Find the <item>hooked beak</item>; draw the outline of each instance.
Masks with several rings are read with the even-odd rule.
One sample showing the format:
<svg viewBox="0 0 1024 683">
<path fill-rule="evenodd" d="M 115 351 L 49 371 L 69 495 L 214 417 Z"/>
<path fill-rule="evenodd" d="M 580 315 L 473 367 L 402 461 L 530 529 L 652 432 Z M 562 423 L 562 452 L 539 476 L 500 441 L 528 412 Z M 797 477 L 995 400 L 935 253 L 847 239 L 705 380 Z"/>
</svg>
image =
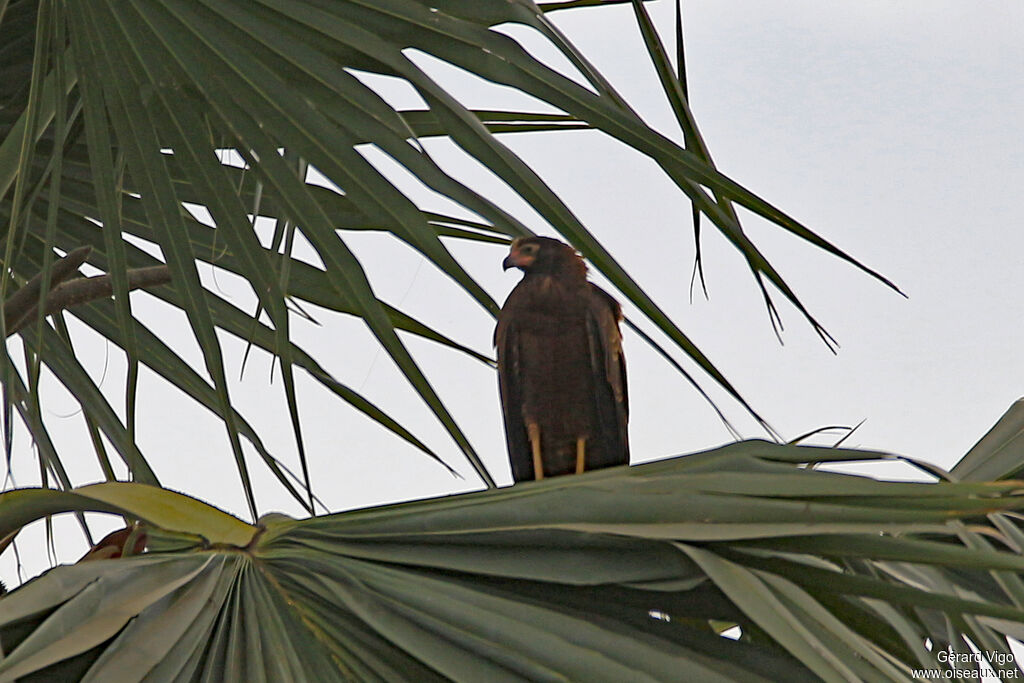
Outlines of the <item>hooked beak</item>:
<svg viewBox="0 0 1024 683">
<path fill-rule="evenodd" d="M 528 253 L 523 253 L 515 243 L 511 248 L 510 252 L 502 262 L 503 271 L 514 267 L 519 268 L 525 271 L 531 266 L 536 258 L 534 254 Z"/>
</svg>

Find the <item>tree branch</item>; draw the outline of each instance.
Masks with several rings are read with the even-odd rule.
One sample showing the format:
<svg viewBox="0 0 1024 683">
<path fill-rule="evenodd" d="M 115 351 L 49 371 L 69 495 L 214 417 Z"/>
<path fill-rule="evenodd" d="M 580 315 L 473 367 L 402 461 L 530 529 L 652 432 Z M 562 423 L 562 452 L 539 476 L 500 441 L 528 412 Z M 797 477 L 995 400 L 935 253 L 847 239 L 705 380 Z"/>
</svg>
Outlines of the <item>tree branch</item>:
<svg viewBox="0 0 1024 683">
<path fill-rule="evenodd" d="M 24 327 L 24 319 L 38 307 L 40 294 L 45 273 L 40 272 L 9 297 L 4 306 L 4 314 L 5 326 L 8 336 L 13 335 L 12 329 L 15 325 L 20 329 Z M 70 252 L 65 256 L 54 263 L 50 271 L 50 296 L 54 289 L 77 273 L 78 269 L 86 260 L 91 251 L 91 246 L 84 246 Z"/>
<path fill-rule="evenodd" d="M 44 315 L 48 316 L 64 309 L 113 295 L 113 283 L 110 274 L 91 277 L 79 277 L 65 281 L 51 290 L 45 301 Z M 165 265 L 132 269 L 127 272 L 129 290 L 159 286 L 171 282 L 169 268 Z M 35 297 L 32 301 L 33 305 L 18 318 L 7 325 L 7 336 L 17 333 L 36 317 L 38 308 L 38 288 Z M 8 309 L 11 305 L 11 301 L 29 286 L 27 285 L 12 296 L 7 305 Z"/>
</svg>

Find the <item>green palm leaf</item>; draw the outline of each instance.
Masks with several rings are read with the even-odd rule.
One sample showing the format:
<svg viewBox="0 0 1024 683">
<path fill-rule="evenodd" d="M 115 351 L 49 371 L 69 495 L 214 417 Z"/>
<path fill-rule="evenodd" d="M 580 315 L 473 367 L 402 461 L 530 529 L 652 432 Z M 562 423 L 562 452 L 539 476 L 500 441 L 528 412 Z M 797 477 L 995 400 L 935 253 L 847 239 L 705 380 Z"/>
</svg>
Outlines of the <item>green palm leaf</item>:
<svg viewBox="0 0 1024 683">
<path fill-rule="evenodd" d="M 139 481 L 157 481 L 134 445 L 135 386 L 141 362 L 223 419 L 251 515 L 258 513 L 240 438 L 260 442 L 231 404 L 218 331 L 229 331 L 277 356 L 302 470 L 307 472 L 294 368 L 305 368 L 341 398 L 427 453 L 433 452 L 398 421 L 330 377 L 292 342 L 289 301 L 304 300 L 361 319 L 488 485 L 493 483 L 477 454 L 396 331 L 403 329 L 487 361 L 487 357 L 381 301 L 340 229 L 383 231 L 413 247 L 490 314 L 497 310 L 494 300 L 449 250 L 442 238 L 497 242 L 530 232 L 522 221 L 437 163 L 419 139 L 444 136 L 506 183 L 579 249 L 672 345 L 752 412 L 723 374 L 626 272 L 542 179 L 499 139 L 498 134 L 595 128 L 652 159 L 742 253 L 758 278 L 770 281 L 822 331 L 785 282 L 741 231 L 733 205 L 745 208 L 862 268 L 854 259 L 715 169 L 656 34 L 639 3 L 635 7 L 653 59 L 688 141 L 685 149 L 649 127 L 532 2 L 474 3 L 401 0 L 267 2 L 144 0 L 126 2 L 11 2 L 0 18 L 0 50 L 12 73 L 33 74 L 0 90 L 0 216 L 9 226 L 3 254 L 12 274 L 8 292 L 48 267 L 54 247 L 62 252 L 91 245 L 89 264 L 108 273 L 115 303 L 100 322 L 92 304 L 79 312 L 92 328 L 124 350 L 129 362 L 123 425 L 109 420 L 110 411 L 84 383 L 74 391 L 89 419 L 112 441 Z M 152 292 L 186 314 L 211 382 L 200 388 L 184 361 L 143 346 L 144 327 L 129 299 L 132 269 L 166 264 L 170 282 Z M 558 111 L 546 113 L 469 109 L 407 55 L 415 50 L 489 80 L 518 89 Z M 367 143 L 384 153 L 424 186 L 467 210 L 473 218 L 428 212 L 361 153 Z M 573 63 L 592 88 L 584 87 L 535 59 L 522 45 L 492 28 L 508 21 L 533 26 Z M 247 279 L 259 306 L 246 320 L 221 294 L 202 285 L 196 269 L 202 260 Z M 427 109 L 396 109 L 359 77 L 366 72 L 401 79 L 420 95 Z M 70 347 L 40 346 L 42 324 L 26 340 L 44 366 L 74 368 Z M 312 510 L 310 492 L 297 490 L 261 446 L 256 447 L 278 481 Z M 310 242 L 323 268 L 297 261 L 290 250 L 297 233 Z M 268 246 L 253 229 L 257 216 L 275 221 L 275 237 Z M 201 207 L 211 218 L 202 223 L 185 207 Z M 139 238 L 159 247 L 160 258 L 140 248 Z M 592 3 L 555 3 L 544 11 Z M 678 368 L 671 349 L 659 348 Z"/>
<path fill-rule="evenodd" d="M 473 494 L 298 520 L 273 515 L 252 526 L 177 494 L 132 484 L 107 484 L 69 492 L 19 491 L 0 495 L 0 534 L 43 514 L 72 509 L 125 512 L 147 523 L 152 550 L 141 557 L 61 567 L 5 596 L 0 614 L 0 681 L 33 673 L 125 680 L 159 679 L 290 680 L 513 680 L 559 678 L 574 680 L 908 680 L 914 668 L 948 669 L 939 651 L 966 642 L 983 643 L 989 656 L 1010 652 L 1007 639 L 1024 631 L 1024 609 L 990 572 L 1024 567 L 1022 555 L 1005 549 L 1003 533 L 977 515 L 1024 508 L 1020 483 L 893 483 L 807 468 L 807 464 L 885 457 L 866 452 L 745 442 L 717 450 L 631 468 L 618 468 Z M 984 550 L 966 539 L 960 519 L 990 541 Z M 731 624 L 743 632 L 739 640 L 718 634 Z"/>
</svg>

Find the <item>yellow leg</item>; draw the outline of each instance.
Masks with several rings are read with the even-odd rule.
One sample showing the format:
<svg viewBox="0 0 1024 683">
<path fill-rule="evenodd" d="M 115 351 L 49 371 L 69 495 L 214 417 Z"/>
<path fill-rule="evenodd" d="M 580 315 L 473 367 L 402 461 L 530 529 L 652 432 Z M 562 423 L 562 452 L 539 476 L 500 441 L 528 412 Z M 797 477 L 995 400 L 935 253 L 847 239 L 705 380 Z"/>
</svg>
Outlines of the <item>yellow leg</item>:
<svg viewBox="0 0 1024 683">
<path fill-rule="evenodd" d="M 541 454 L 541 445 L 539 427 L 536 423 L 529 423 L 527 427 L 528 437 L 531 446 L 534 470 L 536 480 L 540 480 L 544 478 L 543 469 L 543 464 Z"/>
<path fill-rule="evenodd" d="M 576 474 L 582 474 L 585 470 L 585 437 L 577 438 L 576 447 Z"/>
</svg>

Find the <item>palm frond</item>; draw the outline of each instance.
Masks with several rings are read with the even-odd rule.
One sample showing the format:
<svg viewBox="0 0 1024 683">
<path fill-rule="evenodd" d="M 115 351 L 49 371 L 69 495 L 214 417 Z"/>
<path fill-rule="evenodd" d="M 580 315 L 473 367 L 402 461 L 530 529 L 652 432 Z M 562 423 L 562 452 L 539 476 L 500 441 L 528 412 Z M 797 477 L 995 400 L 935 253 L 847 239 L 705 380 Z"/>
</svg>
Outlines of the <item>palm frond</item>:
<svg viewBox="0 0 1024 683">
<path fill-rule="evenodd" d="M 950 472 L 954 477 L 970 481 L 978 481 L 1014 478 L 1020 476 L 1024 468 L 1024 399 L 1020 399 L 1011 405 L 1006 412 L 993 426 L 968 452 Z"/>
<path fill-rule="evenodd" d="M 750 442 L 631 468 L 618 468 L 489 491 L 300 520 L 271 515 L 255 528 L 179 495 L 136 484 L 106 484 L 70 492 L 20 491 L 0 495 L 0 518 L 20 522 L 62 509 L 96 509 L 129 513 L 148 524 L 152 550 L 140 557 L 60 567 L 4 596 L 0 620 L 0 679 L 69 670 L 82 677 L 232 678 L 258 672 L 280 680 L 516 680 L 561 677 L 572 680 L 908 680 L 914 668 L 950 669 L 942 652 L 977 647 L 997 670 L 1013 666 L 1007 638 L 1024 634 L 1024 605 L 1018 577 L 1024 558 L 1007 535 L 983 516 L 1024 509 L 1021 482 L 888 482 L 816 469 L 807 465 L 888 458 L 883 453 Z"/>
<path fill-rule="evenodd" d="M 635 4 L 655 65 L 686 134 L 685 147 L 650 128 L 546 16 L 544 12 L 597 3 L 420 3 L 412 0 L 244 2 L 237 0 L 134 0 L 130 2 L 13 0 L 0 18 L 0 55 L 6 77 L 0 87 L 0 217 L 9 227 L 3 246 L 6 293 L 48 269 L 55 256 L 91 246 L 88 265 L 107 274 L 114 303 L 91 302 L 67 311 L 124 351 L 128 361 L 123 421 L 84 379 L 73 386 L 90 426 L 112 443 L 138 481 L 157 481 L 159 467 L 148 463 L 135 443 L 136 384 L 141 364 L 223 419 L 251 516 L 259 511 L 241 439 L 251 442 L 275 478 L 311 511 L 312 492 L 296 489 L 237 409 L 227 382 L 220 332 L 239 336 L 277 357 L 302 472 L 308 472 L 295 368 L 309 373 L 341 399 L 434 458 L 437 454 L 398 420 L 325 373 L 323 359 L 311 357 L 292 343 L 292 304 L 308 302 L 361 319 L 488 486 L 494 480 L 397 331 L 402 329 L 487 361 L 486 355 L 387 304 L 376 295 L 363 263 L 339 229 L 382 231 L 412 247 L 490 315 L 498 308 L 490 295 L 445 244 L 453 239 L 500 243 L 531 229 L 464 178 L 446 172 L 428 149 L 426 138 L 441 136 L 500 179 L 582 252 L 673 347 L 756 415 L 722 373 L 606 249 L 549 186 L 500 139 L 507 133 L 596 129 L 657 162 L 685 196 L 742 252 L 757 276 L 766 278 L 816 325 L 785 281 L 742 232 L 732 206 L 740 206 L 887 282 L 884 278 L 714 168 L 656 34 L 640 3 Z M 203 380 L 167 347 L 148 348 L 145 315 L 128 295 L 134 269 L 165 265 L 171 282 L 148 290 L 185 314 L 203 360 Z M 536 98 L 546 112 L 469 108 L 415 59 L 418 53 Z M 532 26 L 573 64 L 588 87 L 547 66 L 521 44 L 495 28 L 512 22 Z M 49 341 L 39 320 L 23 335 L 34 362 L 71 381 L 77 374 L 71 345 Z M 402 189 L 364 153 L 368 145 L 385 154 L 426 189 L 460 207 L 460 216 L 428 211 L 425 200 Z M 241 275 L 255 299 L 255 312 L 243 313 L 224 295 L 199 280 L 200 262 Z M 401 80 L 419 96 L 426 108 L 396 108 L 366 81 L 366 74 Z M 296 257 L 292 247 L 300 236 L 312 246 L 317 267 Z M 9 396 L 18 370 L 5 356 L 2 369 Z M 273 220 L 275 236 L 267 241 L 256 227 Z M 34 435 L 42 427 L 39 415 L 28 421 Z"/>
</svg>

